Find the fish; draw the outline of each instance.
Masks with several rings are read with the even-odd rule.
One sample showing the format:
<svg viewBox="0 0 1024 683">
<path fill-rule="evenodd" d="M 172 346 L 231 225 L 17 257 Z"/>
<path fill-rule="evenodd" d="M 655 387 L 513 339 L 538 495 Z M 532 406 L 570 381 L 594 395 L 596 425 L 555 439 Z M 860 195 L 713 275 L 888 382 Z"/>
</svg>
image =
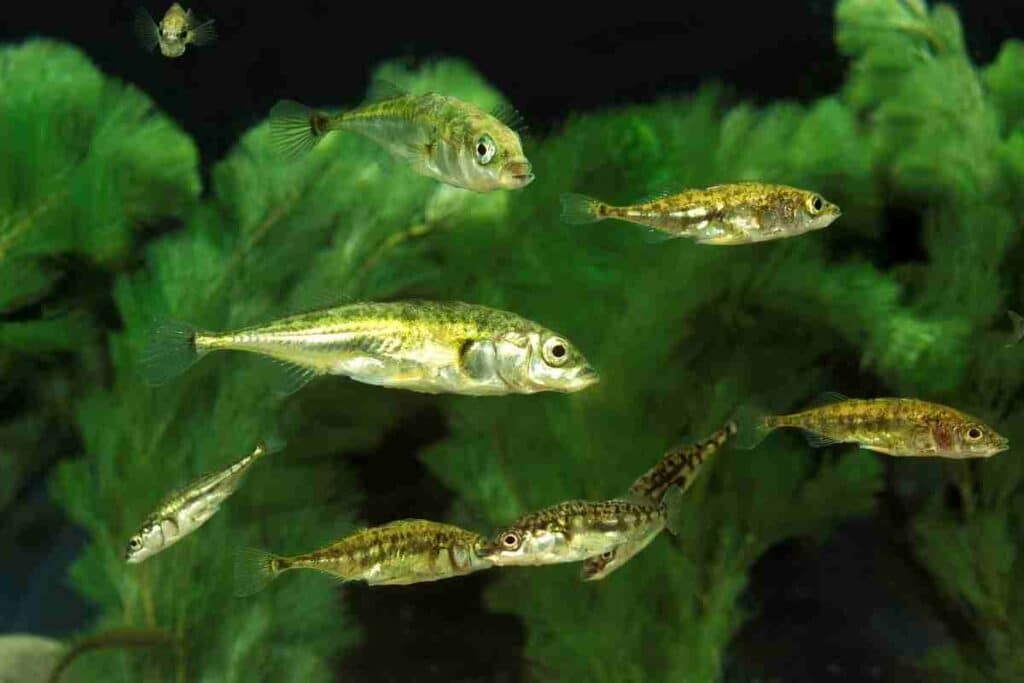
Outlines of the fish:
<svg viewBox="0 0 1024 683">
<path fill-rule="evenodd" d="M 647 226 L 663 237 L 686 237 L 706 245 L 739 245 L 791 237 L 830 226 L 841 214 L 840 209 L 817 193 L 787 186 L 753 182 L 718 185 L 704 189 L 687 190 L 677 194 L 661 196 L 652 200 L 628 206 L 613 206 L 587 196 L 578 194 L 565 194 L 561 196 L 562 220 L 568 224 L 585 224 L 612 218 Z"/>
<path fill-rule="evenodd" d="M 158 24 L 146 10 L 140 7 L 136 12 L 135 29 L 138 36 L 147 51 L 152 51 L 158 47 L 164 56 L 172 58 L 181 56 L 189 45 L 201 46 L 208 45 L 216 40 L 216 32 L 214 26 L 214 20 L 200 21 L 191 10 L 186 10 L 178 3 L 173 3 Z"/>
<path fill-rule="evenodd" d="M 204 475 L 188 485 L 167 495 L 157 506 L 155 511 L 144 520 L 139 530 L 128 542 L 124 559 L 131 564 L 139 563 L 168 548 L 195 531 L 209 520 L 219 509 L 221 504 L 237 490 L 245 474 L 254 463 L 269 453 L 275 452 L 283 447 L 283 442 L 271 439 L 259 442 L 249 454 L 222 470 Z"/>
<path fill-rule="evenodd" d="M 523 189 L 534 180 L 533 167 L 525 155 L 518 132 L 519 118 L 512 108 L 504 107 L 489 113 L 470 103 L 437 93 L 415 95 L 404 92 L 392 84 L 378 81 L 374 86 L 370 98 L 355 109 L 335 114 L 313 109 L 292 100 L 279 101 L 270 112 L 271 137 L 283 158 L 297 158 L 314 148 L 320 140 L 333 131 L 350 131 L 361 135 L 384 147 L 394 158 L 410 166 L 415 172 L 453 186 L 477 192 Z"/>
<path fill-rule="evenodd" d="M 668 528 L 675 533 L 671 522 L 675 504 L 656 505 L 650 502 L 619 499 L 599 502 L 579 500 L 568 501 L 524 515 L 496 533 L 483 555 L 497 566 L 533 566 L 580 561 L 599 555 L 622 544 L 642 539 L 657 530 Z"/>
<path fill-rule="evenodd" d="M 1013 328 L 1013 340 L 1005 346 L 1007 347 L 1011 347 L 1020 343 L 1024 338 L 1024 317 L 1012 310 L 1008 310 L 1007 313 L 1011 321 Z"/>
<path fill-rule="evenodd" d="M 257 593 L 283 572 L 294 569 L 317 569 L 346 582 L 362 581 L 371 586 L 406 585 L 440 580 L 464 575 L 494 566 L 481 553 L 487 540 L 478 534 L 453 525 L 418 519 L 405 519 L 357 531 L 326 547 L 304 554 L 292 556 L 275 555 L 258 549 L 244 548 L 237 553 L 235 559 L 235 593 L 239 598 Z"/>
<path fill-rule="evenodd" d="M 737 431 L 737 423 L 730 421 L 701 442 L 679 446 L 667 452 L 658 463 L 636 480 L 628 490 L 631 497 L 646 500 L 655 505 L 661 505 L 668 491 L 676 486 L 684 494 L 695 480 L 704 462 L 724 445 Z M 652 527 L 649 533 L 631 542 L 624 543 L 585 560 L 581 568 L 581 579 L 585 581 L 597 581 L 605 578 L 641 551 L 661 533 L 663 527 Z"/>
<path fill-rule="evenodd" d="M 912 398 L 851 399 L 840 394 L 830 393 L 820 398 L 816 406 L 798 413 L 783 415 L 760 415 L 748 408 L 744 409 L 740 426 L 742 446 L 754 447 L 774 429 L 789 427 L 802 429 L 810 445 L 820 447 L 841 443 L 855 443 L 861 448 L 892 456 L 949 458 L 953 459 L 986 458 L 1008 449 L 1010 441 L 979 419 L 949 407 Z"/>
<path fill-rule="evenodd" d="M 363 383 L 424 393 L 450 393 L 476 396 L 537 393 L 542 391 L 575 392 L 596 384 L 598 376 L 581 352 L 563 336 L 512 313 L 461 302 L 406 301 L 378 303 L 357 303 L 300 314 L 264 324 L 221 333 L 202 331 L 183 323 L 168 322 L 157 327 L 141 361 L 150 383 L 158 385 L 180 373 L 208 352 L 224 350 L 245 351 L 267 356 L 284 364 L 290 370 L 279 391 L 287 395 L 320 374 L 342 375 Z"/>
</svg>

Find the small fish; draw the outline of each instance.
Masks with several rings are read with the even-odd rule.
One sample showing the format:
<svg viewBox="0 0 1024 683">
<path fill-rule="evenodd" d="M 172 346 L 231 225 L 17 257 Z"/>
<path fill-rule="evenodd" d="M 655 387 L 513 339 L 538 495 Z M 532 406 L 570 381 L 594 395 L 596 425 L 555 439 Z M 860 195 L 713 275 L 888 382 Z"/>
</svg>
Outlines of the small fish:
<svg viewBox="0 0 1024 683">
<path fill-rule="evenodd" d="M 199 21 L 191 10 L 186 11 L 180 4 L 174 2 L 158 24 L 146 10 L 140 7 L 137 11 L 135 21 L 135 29 L 144 47 L 150 52 L 158 46 L 164 56 L 174 58 L 182 55 L 188 45 L 202 46 L 211 44 L 216 38 L 213 20 Z"/>
<path fill-rule="evenodd" d="M 306 313 L 243 329 L 221 333 L 204 332 L 176 322 L 157 328 L 143 361 L 151 382 L 158 384 L 178 374 L 208 352 L 220 350 L 246 351 L 268 356 L 286 364 L 292 372 L 282 392 L 295 391 L 318 374 L 342 375 L 363 383 L 426 393 L 451 393 L 469 395 L 527 394 L 543 391 L 576 392 L 597 383 L 598 377 L 581 353 L 563 336 L 512 313 L 460 302 L 412 302 L 360 303 Z"/>
<path fill-rule="evenodd" d="M 487 541 L 482 536 L 452 525 L 417 519 L 406 519 L 358 531 L 324 548 L 305 554 L 293 556 L 279 556 L 255 549 L 245 549 L 237 554 L 235 567 L 236 595 L 240 597 L 256 593 L 284 571 L 295 569 L 316 569 L 330 574 L 344 581 L 364 581 L 370 586 L 403 585 L 441 580 L 489 568 L 493 564 L 480 554 Z"/>
<path fill-rule="evenodd" d="M 674 534 L 674 527 L 669 523 L 673 515 L 672 505 L 656 505 L 648 502 L 617 499 L 599 502 L 575 500 L 569 501 L 522 516 L 495 536 L 484 556 L 493 561 L 496 566 L 533 566 L 586 560 L 625 543 L 643 539 L 667 526 Z"/>
<path fill-rule="evenodd" d="M 840 209 L 816 193 L 781 185 L 748 182 L 713 186 L 702 190 L 691 190 L 629 206 L 613 206 L 583 195 L 567 194 L 562 196 L 562 221 L 571 224 L 583 224 L 614 218 L 650 227 L 664 236 L 692 238 L 701 244 L 718 245 L 738 245 L 790 237 L 827 227 L 841 215 Z"/>
<path fill-rule="evenodd" d="M 1013 341 L 1005 346 L 1009 347 L 1014 346 L 1020 343 L 1024 338 L 1024 317 L 1017 313 L 1011 310 L 1007 311 L 1007 313 L 1013 326 Z"/>
<path fill-rule="evenodd" d="M 772 431 L 783 426 L 802 429 L 811 446 L 822 447 L 838 443 L 856 443 L 862 448 L 893 456 L 938 457 L 957 459 L 990 457 L 1009 448 L 1009 441 L 977 418 L 948 407 L 911 398 L 852 399 L 838 394 L 826 394 L 819 406 L 795 414 L 774 416 L 745 415 L 741 428 L 742 439 L 748 447 L 754 446 Z"/>
<path fill-rule="evenodd" d="M 678 487 L 681 493 L 685 493 L 695 480 L 704 462 L 722 447 L 737 430 L 736 422 L 730 421 L 702 442 L 678 447 L 670 451 L 653 467 L 635 481 L 629 491 L 632 497 L 648 500 L 655 505 L 661 505 L 668 491 L 673 487 Z M 662 527 L 654 527 L 649 534 L 634 541 L 617 546 L 584 561 L 581 570 L 581 578 L 585 581 L 601 580 L 620 567 L 646 547 L 661 531 Z"/>
<path fill-rule="evenodd" d="M 128 542 L 125 558 L 128 563 L 139 563 L 171 546 L 206 523 L 218 510 L 223 501 L 237 490 L 244 475 L 252 464 L 265 455 L 281 448 L 281 443 L 260 441 L 251 453 L 223 470 L 205 475 L 189 485 L 166 496 L 151 515 L 146 518 L 139 531 Z"/>
<path fill-rule="evenodd" d="M 515 111 L 507 108 L 490 114 L 469 103 L 436 93 L 418 95 L 406 94 L 391 84 L 378 82 L 370 99 L 354 110 L 336 114 L 313 110 L 294 101 L 280 101 L 272 109 L 270 115 L 271 134 L 280 151 L 287 157 L 295 157 L 309 151 L 327 134 L 336 130 L 352 131 L 366 137 L 387 149 L 393 157 L 408 164 L 415 172 L 453 186 L 478 192 L 488 192 L 501 189 L 522 189 L 534 180 L 531 164 L 524 153 L 519 135 L 513 128 L 519 124 Z"/>
</svg>

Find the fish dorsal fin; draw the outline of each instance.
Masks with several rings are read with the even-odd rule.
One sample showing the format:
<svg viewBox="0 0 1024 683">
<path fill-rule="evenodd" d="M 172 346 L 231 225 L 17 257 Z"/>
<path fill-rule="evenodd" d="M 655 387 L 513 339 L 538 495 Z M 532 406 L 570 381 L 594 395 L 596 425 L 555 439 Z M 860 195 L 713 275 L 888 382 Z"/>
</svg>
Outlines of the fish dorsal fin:
<svg viewBox="0 0 1024 683">
<path fill-rule="evenodd" d="M 838 392 L 830 392 L 824 392 L 816 396 L 809 407 L 820 407 L 844 402 L 852 400 L 847 396 Z"/>
<path fill-rule="evenodd" d="M 645 204 L 655 202 L 669 197 L 676 193 L 666 189 L 658 189 L 644 196 L 636 203 L 639 204 Z"/>
<path fill-rule="evenodd" d="M 801 430 L 804 436 L 809 445 L 815 448 L 821 448 L 843 443 L 840 441 L 832 438 L 809 430 Z"/>
<path fill-rule="evenodd" d="M 408 93 L 390 81 L 382 79 L 374 79 L 371 83 L 366 97 L 360 106 L 364 106 L 395 99 L 406 96 Z"/>
<path fill-rule="evenodd" d="M 509 103 L 502 103 L 491 110 L 490 115 L 497 119 L 509 128 L 516 132 L 521 134 L 526 132 L 528 128 L 523 117 L 519 111 Z"/>
</svg>

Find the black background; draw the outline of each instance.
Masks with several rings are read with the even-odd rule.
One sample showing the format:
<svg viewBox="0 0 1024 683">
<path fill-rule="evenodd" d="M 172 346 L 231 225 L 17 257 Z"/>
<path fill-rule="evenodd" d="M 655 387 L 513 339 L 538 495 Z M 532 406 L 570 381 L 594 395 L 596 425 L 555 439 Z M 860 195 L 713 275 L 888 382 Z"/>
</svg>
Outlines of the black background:
<svg viewBox="0 0 1024 683">
<path fill-rule="evenodd" d="M 638 3 L 586 3 L 571 9 L 560 4 L 480 3 L 459 7 L 446 3 L 360 3 L 322 0 L 264 3 L 213 0 L 185 5 L 217 20 L 220 42 L 173 60 L 142 51 L 129 25 L 136 2 L 21 2 L 0 8 L 0 42 L 42 35 L 68 40 L 85 50 L 102 70 L 141 87 L 198 141 L 206 173 L 248 127 L 262 119 L 274 101 L 285 96 L 313 104 L 346 104 L 361 100 L 372 68 L 385 59 L 451 56 L 468 59 L 521 110 L 534 133 L 552 130 L 570 113 L 687 92 L 708 79 L 727 83 L 736 97 L 763 102 L 786 98 L 806 100 L 833 92 L 843 83 L 846 65 L 835 51 L 831 0 L 679 2 L 648 6 Z M 758 612 L 731 649 L 728 680 L 911 680 L 902 662 L 957 627 L 925 607 L 933 601 L 897 539 L 883 523 L 873 520 L 847 524 L 820 548 L 791 543 L 771 551 L 756 567 L 747 600 Z M 512 680 L 518 675 L 524 631 L 514 618 L 484 613 L 479 590 L 489 579 L 482 575 L 459 581 L 384 591 L 351 588 L 350 602 L 365 626 L 365 644 L 338 665 L 339 677 L 351 680 Z M 83 540 L 47 506 L 41 480 L 23 495 L 0 528 L 22 525 L 23 533 L 0 533 L 0 615 L 0 629 L 66 634 L 87 624 L 88 610 L 60 585 L 63 568 Z M 352 458 L 368 493 L 364 516 L 374 523 L 403 516 L 442 518 L 450 497 L 407 454 L 441 436 L 437 415 L 426 414 L 398 428 L 379 450 Z M 1024 35 L 1024 0 L 956 2 L 974 61 L 987 64 L 1006 38 Z M 147 9 L 158 19 L 167 6 L 146 2 Z"/>
</svg>

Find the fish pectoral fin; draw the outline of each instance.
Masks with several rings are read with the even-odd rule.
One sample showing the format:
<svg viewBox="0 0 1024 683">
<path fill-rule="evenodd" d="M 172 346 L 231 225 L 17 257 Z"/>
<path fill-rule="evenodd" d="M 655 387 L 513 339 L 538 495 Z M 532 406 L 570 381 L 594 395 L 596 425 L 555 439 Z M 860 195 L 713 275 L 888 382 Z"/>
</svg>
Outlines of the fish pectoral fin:
<svg viewBox="0 0 1024 683">
<path fill-rule="evenodd" d="M 803 429 L 802 432 L 809 445 L 815 448 L 819 448 L 826 447 L 842 443 L 841 441 L 832 438 L 809 430 Z"/>
<path fill-rule="evenodd" d="M 878 446 L 874 446 L 867 444 L 858 444 L 859 448 L 886 455 L 891 456 L 899 456 L 904 454 L 895 453 L 892 449 Z"/>
<path fill-rule="evenodd" d="M 657 244 L 681 237 L 684 235 L 664 231 L 656 228 L 649 227 L 644 232 L 643 238 L 645 243 L 650 244 Z"/>
<path fill-rule="evenodd" d="M 194 26 L 188 31 L 188 42 L 197 46 L 203 46 L 211 44 L 216 41 L 217 35 L 214 26 L 214 20 L 209 20 Z"/>
</svg>

